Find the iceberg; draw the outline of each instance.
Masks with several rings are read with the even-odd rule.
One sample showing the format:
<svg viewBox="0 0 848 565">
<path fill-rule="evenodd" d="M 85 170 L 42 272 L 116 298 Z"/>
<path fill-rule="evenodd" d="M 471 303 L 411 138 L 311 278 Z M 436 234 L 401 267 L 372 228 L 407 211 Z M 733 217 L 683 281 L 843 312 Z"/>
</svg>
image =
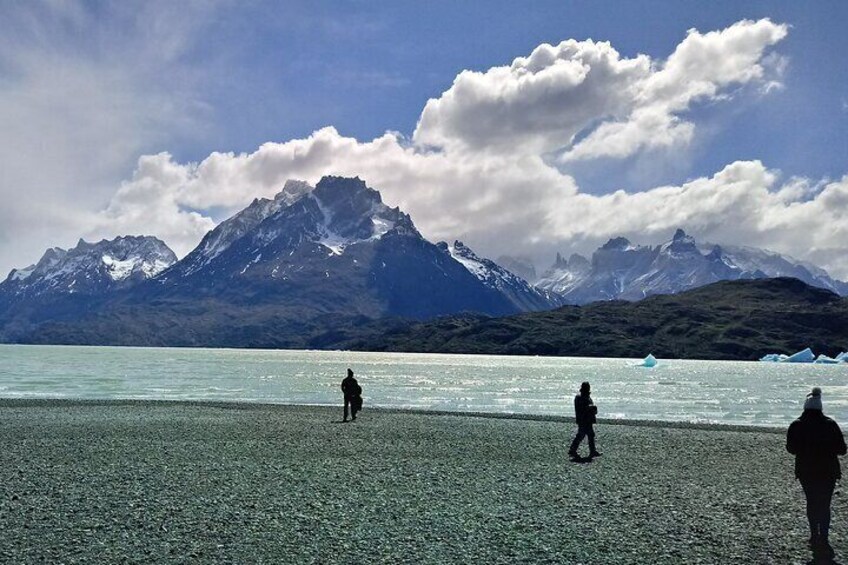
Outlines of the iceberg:
<svg viewBox="0 0 848 565">
<path fill-rule="evenodd" d="M 780 362 L 789 363 L 812 363 L 815 359 L 815 355 L 809 347 L 803 350 L 793 354 L 784 359 L 781 359 Z"/>
<path fill-rule="evenodd" d="M 821 354 L 813 361 L 817 364 L 839 364 L 842 362 L 838 359 L 832 358 L 824 354 Z"/>
<path fill-rule="evenodd" d="M 774 353 L 770 353 L 760 358 L 760 362 L 781 362 L 789 357 L 783 354 Z"/>
<path fill-rule="evenodd" d="M 848 363 L 848 352 L 842 352 L 835 357 L 836 360 L 839 361 Z"/>
<path fill-rule="evenodd" d="M 655 367 L 658 363 L 657 359 L 651 354 L 650 354 L 641 361 L 634 366 L 641 367 L 649 367 L 647 368 Z"/>
</svg>

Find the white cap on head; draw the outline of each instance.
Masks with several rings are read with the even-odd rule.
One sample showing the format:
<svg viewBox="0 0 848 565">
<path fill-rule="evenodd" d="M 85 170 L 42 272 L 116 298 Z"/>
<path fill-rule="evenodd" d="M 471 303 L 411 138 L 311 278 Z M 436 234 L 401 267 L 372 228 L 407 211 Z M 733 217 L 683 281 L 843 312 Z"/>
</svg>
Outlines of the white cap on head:
<svg viewBox="0 0 848 565">
<path fill-rule="evenodd" d="M 814 387 L 811 392 L 807 397 L 804 403 L 804 410 L 814 410 L 823 411 L 822 403 L 821 394 L 821 389 L 818 387 Z"/>
</svg>

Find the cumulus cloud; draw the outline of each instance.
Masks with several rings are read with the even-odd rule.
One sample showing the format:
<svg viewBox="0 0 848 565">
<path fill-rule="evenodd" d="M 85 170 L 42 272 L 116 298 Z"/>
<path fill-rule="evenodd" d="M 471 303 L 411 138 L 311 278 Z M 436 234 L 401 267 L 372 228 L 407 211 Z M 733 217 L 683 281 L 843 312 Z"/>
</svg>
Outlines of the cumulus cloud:
<svg viewBox="0 0 848 565">
<path fill-rule="evenodd" d="M 516 58 L 510 66 L 492 68 L 485 72 L 462 71 L 449 90 L 426 104 L 414 135 L 416 143 L 454 150 L 542 153 L 562 150 L 562 160 L 569 161 L 605 157 L 624 158 L 644 149 L 685 146 L 692 138 L 694 125 L 680 116 L 696 102 L 726 96 L 726 88 L 757 82 L 775 88 L 782 67 L 775 58 L 762 63 L 767 49 L 787 36 L 788 27 L 767 20 L 741 21 L 723 30 L 702 34 L 693 28 L 666 61 L 656 61 L 645 55 L 624 58 L 607 42 L 565 40 L 555 47 L 544 43 L 527 56 Z"/>
<path fill-rule="evenodd" d="M 603 195 L 586 194 L 550 154 L 558 152 L 567 159 L 621 158 L 654 146 L 682 146 L 697 135 L 696 125 L 684 117 L 695 102 L 731 96 L 728 89 L 740 85 L 766 86 L 782 60 L 766 51 L 786 34 L 787 27 L 764 20 L 740 22 L 724 30 L 702 34 L 692 29 L 666 61 L 655 61 L 644 55 L 623 59 L 610 43 L 568 40 L 556 46 L 544 45 L 509 66 L 459 74 L 449 90 L 427 103 L 412 138 L 391 131 L 370 141 L 359 141 L 327 126 L 302 139 L 264 144 L 252 153 L 213 153 L 198 163 L 181 163 L 165 152 L 139 158 L 133 177 L 122 184 L 105 209 L 86 218 L 92 235 L 111 236 L 134 232 L 158 234 L 181 255 L 187 253 L 213 224 L 211 209 L 217 218 L 238 211 L 256 197 L 272 197 L 290 177 L 316 183 L 324 174 L 359 176 L 382 193 L 384 200 L 409 212 L 423 234 L 432 240 L 461 238 L 484 255 L 527 255 L 545 265 L 557 251 L 590 251 L 610 237 L 624 235 L 642 243 L 667 238 L 679 226 L 699 238 L 716 242 L 756 245 L 817 262 L 839 277 L 848 278 L 845 258 L 848 222 L 840 212 L 848 202 L 848 178 L 821 183 L 799 178 L 783 179 L 780 173 L 757 161 L 735 161 L 713 175 L 632 194 L 623 190 Z"/>
<path fill-rule="evenodd" d="M 541 209 L 554 210 L 562 199 L 575 195 L 577 190 L 572 178 L 544 164 L 541 158 L 518 156 L 505 163 L 501 157 L 481 157 L 473 160 L 455 159 L 442 152 L 419 151 L 398 134 L 388 133 L 370 142 L 362 142 L 341 135 L 329 126 L 306 138 L 280 143 L 266 143 L 252 154 L 214 153 L 199 164 L 179 164 L 166 154 L 141 158 L 133 179 L 124 184 L 98 222 L 101 230 L 113 229 L 130 219 L 129 225 L 157 226 L 156 232 L 175 234 L 165 240 L 181 255 L 199 242 L 204 220 L 187 211 L 213 206 L 235 212 L 256 197 L 270 197 L 279 191 L 286 180 L 292 178 L 316 182 L 325 175 L 359 176 L 381 192 L 386 202 L 411 213 L 415 222 L 432 238 L 471 237 L 484 231 L 520 239 L 522 247 L 531 247 L 541 233 L 531 227 Z M 533 204 L 517 210 L 513 201 L 516 197 Z"/>
<path fill-rule="evenodd" d="M 196 244 L 206 226 L 202 218 L 176 210 L 211 202 L 237 210 L 255 196 L 273 196 L 289 177 L 315 182 L 325 174 L 360 176 L 381 192 L 386 202 L 408 211 L 424 234 L 433 240 L 459 237 L 486 255 L 523 254 L 547 262 L 557 250 L 578 248 L 587 252 L 611 237 L 623 235 L 645 243 L 669 237 L 678 226 L 704 240 L 760 246 L 819 263 L 839 277 L 848 278 L 848 269 L 844 264 L 848 227 L 842 211 L 848 203 L 848 177 L 816 188 L 804 179 L 789 179 L 781 183 L 781 174 L 757 161 L 736 161 L 710 177 L 698 178 L 678 186 L 665 186 L 638 193 L 620 191 L 600 196 L 581 193 L 573 179 L 536 156 L 481 156 L 475 159 L 455 158 L 444 152 L 420 151 L 397 134 L 387 134 L 366 144 L 340 134 L 332 128 L 325 128 L 305 139 L 265 144 L 252 154 L 214 154 L 199 164 L 178 164 L 165 154 L 141 159 L 136 176 L 121 188 L 104 225 L 132 216 L 141 224 L 157 221 L 158 214 L 175 220 L 169 241 L 182 254 Z"/>
</svg>

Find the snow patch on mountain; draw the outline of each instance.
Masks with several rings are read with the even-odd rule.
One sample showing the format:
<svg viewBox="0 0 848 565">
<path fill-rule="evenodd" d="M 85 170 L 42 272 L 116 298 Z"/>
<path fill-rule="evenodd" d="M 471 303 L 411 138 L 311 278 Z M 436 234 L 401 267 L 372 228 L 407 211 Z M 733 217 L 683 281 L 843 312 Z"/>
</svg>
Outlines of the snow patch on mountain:
<svg viewBox="0 0 848 565">
<path fill-rule="evenodd" d="M 290 206 L 312 192 L 315 188 L 304 181 L 289 179 L 285 184 L 283 188 L 273 199 L 257 198 L 246 208 L 221 223 L 205 236 L 197 248 L 189 254 L 183 262 L 185 274 L 191 274 L 210 262 L 226 250 L 236 241 L 255 228 L 266 219 L 283 209 Z"/>
<path fill-rule="evenodd" d="M 460 241 L 456 240 L 453 244 L 441 242 L 436 245 L 448 253 L 451 257 L 465 267 L 467 271 L 473 275 L 487 286 L 502 293 L 511 299 L 515 305 L 524 310 L 542 310 L 554 307 L 560 304 L 559 298 L 531 286 L 527 281 L 488 259 L 480 257 Z"/>
<path fill-rule="evenodd" d="M 15 281 L 22 281 L 26 279 L 31 276 L 37 266 L 34 264 L 22 269 L 13 269 L 9 275 L 9 279 Z"/>
<path fill-rule="evenodd" d="M 47 292 L 60 293 L 95 293 L 118 287 L 122 287 L 153 278 L 176 262 L 176 256 L 164 243 L 154 237 L 144 236 L 128 236 L 91 243 L 80 240 L 76 247 L 66 251 L 60 248 L 49 248 L 39 262 L 25 269 L 13 270 L 0 287 L 0 292 L 16 295 L 34 295 Z"/>
<path fill-rule="evenodd" d="M 502 284 L 503 281 L 499 279 L 496 272 L 489 269 L 470 249 L 466 247 L 459 241 L 455 241 L 453 245 L 448 245 L 447 249 L 450 254 L 455 260 L 459 262 L 471 273 L 477 277 L 480 281 L 491 281 L 495 284 Z"/>
</svg>

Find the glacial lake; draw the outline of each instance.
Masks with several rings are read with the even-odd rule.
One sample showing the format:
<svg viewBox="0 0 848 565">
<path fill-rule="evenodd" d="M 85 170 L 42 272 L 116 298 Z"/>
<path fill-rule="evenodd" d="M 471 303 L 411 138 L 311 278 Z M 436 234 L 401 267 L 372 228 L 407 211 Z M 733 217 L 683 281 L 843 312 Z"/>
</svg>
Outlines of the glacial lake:
<svg viewBox="0 0 848 565">
<path fill-rule="evenodd" d="M 801 413 L 803 399 L 812 386 L 823 387 L 825 412 L 840 422 L 848 424 L 848 365 L 777 364 L 753 362 L 662 360 L 651 369 L 633 366 L 638 361 L 625 359 L 305 351 L 0 345 L 0 398 L 147 399 L 230 401 L 322 405 L 341 405 L 339 383 L 351 366 L 364 390 L 365 410 L 370 406 L 458 411 L 489 412 L 573 416 L 573 397 L 582 381 L 590 380 L 600 417 L 776 426 L 785 426 Z"/>
</svg>

